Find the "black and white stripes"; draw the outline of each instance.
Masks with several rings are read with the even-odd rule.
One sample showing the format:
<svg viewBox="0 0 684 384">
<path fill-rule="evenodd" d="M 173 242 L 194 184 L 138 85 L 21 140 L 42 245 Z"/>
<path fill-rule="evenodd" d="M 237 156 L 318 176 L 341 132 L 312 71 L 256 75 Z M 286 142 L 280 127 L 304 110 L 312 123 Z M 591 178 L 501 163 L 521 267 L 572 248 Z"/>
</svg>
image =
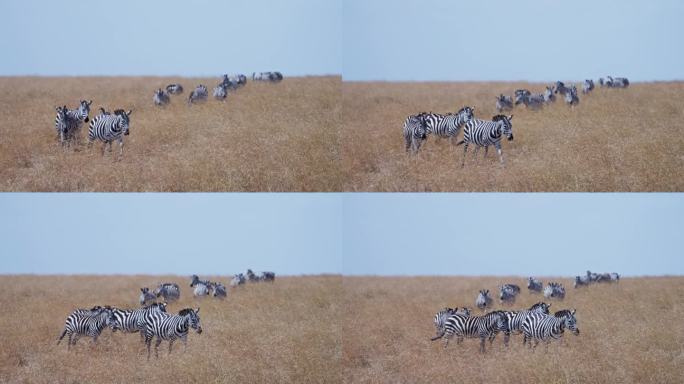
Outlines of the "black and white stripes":
<svg viewBox="0 0 684 384">
<path fill-rule="evenodd" d="M 158 348 L 163 339 L 169 341 L 169 354 L 171 353 L 173 342 L 179 338 L 184 344 L 184 348 L 187 349 L 187 339 L 190 328 L 195 329 L 198 334 L 202 334 L 202 329 L 199 314 L 200 307 L 195 310 L 191 308 L 186 308 L 179 311 L 178 315 L 171 315 L 159 312 L 151 313 L 146 316 L 145 329 L 145 343 L 147 347 L 148 355 L 148 360 L 150 357 L 150 348 L 152 339 L 156 336 L 155 351 L 155 356 L 158 357 Z"/>
<path fill-rule="evenodd" d="M 102 114 L 97 116 L 91 121 L 89 131 L 89 147 L 96 140 L 103 141 L 102 153 L 104 154 L 105 148 L 108 144 L 110 153 L 113 140 L 118 140 L 119 144 L 119 157 L 123 157 L 123 135 L 129 135 L 130 121 L 130 117 L 132 110 L 126 111 L 119 109 L 114 111 L 114 114 Z"/>
<path fill-rule="evenodd" d="M 464 151 L 462 167 L 465 165 L 465 159 L 468 147 L 471 144 L 475 145 L 475 157 L 480 147 L 485 147 L 485 157 L 486 157 L 489 146 L 494 145 L 497 150 L 501 164 L 505 163 L 504 162 L 501 146 L 501 139 L 503 135 L 506 135 L 509 141 L 513 140 L 512 126 L 511 121 L 513 116 L 497 115 L 493 117 L 493 121 L 489 121 L 476 119 L 472 119 L 465 124 L 463 140 L 457 144 L 464 144 Z"/>
</svg>

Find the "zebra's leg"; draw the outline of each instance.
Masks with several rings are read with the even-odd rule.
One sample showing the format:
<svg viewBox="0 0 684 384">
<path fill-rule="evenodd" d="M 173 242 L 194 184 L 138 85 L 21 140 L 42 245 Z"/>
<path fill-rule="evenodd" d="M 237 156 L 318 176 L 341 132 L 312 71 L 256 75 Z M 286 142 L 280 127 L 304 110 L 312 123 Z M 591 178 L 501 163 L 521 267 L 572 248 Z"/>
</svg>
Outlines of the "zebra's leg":
<svg viewBox="0 0 684 384">
<path fill-rule="evenodd" d="M 488 152 L 488 146 L 485 146 L 484 155 L 484 156 L 482 157 L 487 158 Z"/>
<path fill-rule="evenodd" d="M 475 146 L 474 153 L 475 163 L 478 164 L 478 160 L 477 155 L 479 151 L 480 147 L 481 146 Z"/>
<path fill-rule="evenodd" d="M 160 345 L 162 341 L 161 337 L 159 335 L 155 343 L 155 357 L 158 358 L 158 348 Z"/>
<path fill-rule="evenodd" d="M 468 144 L 467 142 L 464 142 L 464 151 L 462 164 L 462 168 L 464 167 L 466 155 L 467 154 Z"/>
<path fill-rule="evenodd" d="M 509 332 L 505 332 L 504 335 L 504 344 L 507 348 L 509 344 L 510 334 Z"/>
<path fill-rule="evenodd" d="M 485 343 L 486 335 L 481 335 L 480 338 L 480 352 L 484 354 L 486 352 L 485 347 Z"/>
<path fill-rule="evenodd" d="M 119 162 L 123 157 L 123 149 L 124 145 L 123 138 L 120 137 L 119 140 L 119 145 L 120 149 L 119 154 Z"/>
<path fill-rule="evenodd" d="M 68 336 L 68 351 L 70 350 L 72 342 L 72 333 L 69 333 Z"/>
<path fill-rule="evenodd" d="M 500 159 L 500 163 L 503 165 L 505 165 L 502 153 L 501 145 L 500 142 L 498 143 L 496 143 L 495 146 Z"/>
<path fill-rule="evenodd" d="M 169 343 L 168 354 L 170 355 L 172 348 L 173 342 L 174 344 L 174 340 L 173 339 L 169 341 Z"/>
<path fill-rule="evenodd" d="M 186 334 L 182 336 L 181 337 L 181 341 L 183 342 L 184 348 L 184 353 L 186 353 L 187 349 L 187 334 Z"/>
</svg>

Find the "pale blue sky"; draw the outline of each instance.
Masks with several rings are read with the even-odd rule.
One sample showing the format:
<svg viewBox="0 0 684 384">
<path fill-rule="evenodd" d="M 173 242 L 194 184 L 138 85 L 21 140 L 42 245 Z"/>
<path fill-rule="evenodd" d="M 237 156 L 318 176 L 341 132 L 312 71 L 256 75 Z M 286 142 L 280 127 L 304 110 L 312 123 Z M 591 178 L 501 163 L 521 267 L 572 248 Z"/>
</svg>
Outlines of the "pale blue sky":
<svg viewBox="0 0 684 384">
<path fill-rule="evenodd" d="M 625 76 L 635 81 L 684 79 L 684 51 L 681 47 L 681 40 L 684 35 L 684 2 L 679 0 L 579 0 L 567 1 L 545 0 L 500 0 L 482 1 L 460 0 L 344 0 L 343 37 L 343 80 L 435 81 L 456 80 L 464 81 L 509 80 L 543 81 L 595 79 L 609 75 Z"/>
<path fill-rule="evenodd" d="M 214 76 L 224 73 L 247 73 L 276 70 L 287 76 L 341 74 L 341 0 L 192 0 L 119 0 L 115 1 L 35 0 L 1 0 L 0 5 L 0 53 L 0 75 L 151 75 Z"/>
</svg>

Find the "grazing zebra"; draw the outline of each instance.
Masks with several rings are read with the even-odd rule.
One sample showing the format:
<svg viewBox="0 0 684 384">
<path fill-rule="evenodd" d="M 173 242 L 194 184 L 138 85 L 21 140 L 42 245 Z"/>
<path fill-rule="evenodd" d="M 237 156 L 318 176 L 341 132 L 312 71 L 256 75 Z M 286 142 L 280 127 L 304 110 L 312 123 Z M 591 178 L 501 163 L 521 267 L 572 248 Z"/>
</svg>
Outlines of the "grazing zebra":
<svg viewBox="0 0 684 384">
<path fill-rule="evenodd" d="M 608 87 L 619 88 L 627 88 L 629 85 L 629 80 L 626 78 L 620 78 L 622 77 L 614 78 L 610 77 L 612 76 L 607 76 L 607 79 L 606 84 Z"/>
<path fill-rule="evenodd" d="M 554 88 L 552 85 L 551 87 L 547 86 L 543 94 L 543 98 L 545 103 L 550 103 L 555 102 L 556 98 L 555 94 L 554 93 Z"/>
<path fill-rule="evenodd" d="M 149 291 L 149 288 L 145 287 L 141 288 L 140 287 L 141 292 L 139 300 L 140 304 L 140 305 L 144 306 L 148 304 L 148 302 L 150 303 L 155 302 L 156 298 L 156 297 L 153 293 Z"/>
<path fill-rule="evenodd" d="M 132 110 L 126 112 L 120 109 L 116 109 L 113 115 L 98 115 L 91 121 L 89 131 L 89 140 L 88 147 L 92 146 L 93 141 L 100 140 L 104 142 L 102 149 L 103 156 L 106 147 L 108 143 L 110 153 L 112 149 L 112 141 L 118 140 L 120 149 L 119 156 L 123 157 L 123 135 L 129 135 L 130 121 L 130 117 Z"/>
<path fill-rule="evenodd" d="M 498 332 L 507 332 L 507 321 L 506 317 L 502 311 L 494 311 L 482 316 L 468 316 L 461 314 L 452 314 L 446 321 L 444 327 L 445 329 L 443 337 L 445 340 L 444 348 L 447 348 L 450 339 L 455 334 L 457 337 L 457 343 L 460 344 L 464 337 L 471 338 L 480 337 L 480 351 L 485 354 L 485 339 L 489 337 L 492 344 L 495 336 Z"/>
<path fill-rule="evenodd" d="M 209 282 L 209 287 L 211 291 L 213 297 L 225 298 L 227 295 L 226 287 L 221 283 L 219 282 Z"/>
<path fill-rule="evenodd" d="M 195 287 L 194 291 L 194 295 L 195 297 L 200 296 L 205 296 L 209 295 L 210 291 L 209 289 L 211 283 L 208 281 L 201 281 L 197 275 L 192 275 L 192 280 L 190 286 L 191 287 Z"/>
<path fill-rule="evenodd" d="M 571 90 L 568 86 L 567 88 L 564 83 L 560 81 L 557 81 L 555 85 L 555 93 L 559 93 L 563 95 L 564 95 Z"/>
<path fill-rule="evenodd" d="M 183 92 L 183 88 L 182 85 L 178 84 L 170 84 L 166 86 L 166 89 L 169 94 L 175 95 L 180 94 Z"/>
<path fill-rule="evenodd" d="M 451 141 L 457 136 L 462 125 L 473 119 L 475 108 L 466 106 L 462 108 L 455 114 L 450 113 L 445 115 L 437 114 L 433 113 L 425 114 L 424 118 L 427 134 L 433 134 L 439 137 L 447 138 Z"/>
<path fill-rule="evenodd" d="M 111 308 L 107 307 L 99 307 L 98 309 L 92 310 L 79 310 L 75 311 L 68 316 L 65 323 L 65 328 L 57 341 L 58 346 L 65 335 L 68 335 L 68 351 L 71 345 L 75 345 L 79 337 L 82 335 L 93 338 L 93 344 L 97 344 L 97 339 L 104 328 L 108 325 L 111 312 Z"/>
<path fill-rule="evenodd" d="M 156 289 L 153 292 L 156 297 L 162 296 L 166 302 L 177 301 L 180 297 L 180 288 L 178 284 L 172 283 L 160 283 Z"/>
<path fill-rule="evenodd" d="M 246 273 L 247 277 L 249 282 L 259 282 L 260 280 L 259 276 L 258 276 L 250 269 L 248 269 Z"/>
<path fill-rule="evenodd" d="M 188 99 L 188 103 L 191 104 L 202 101 L 206 101 L 206 100 L 208 96 L 208 91 L 205 85 L 200 84 L 191 92 Z"/>
<path fill-rule="evenodd" d="M 190 308 L 186 308 L 179 311 L 178 315 L 172 315 L 159 313 L 149 314 L 146 318 L 145 341 L 148 352 L 148 361 L 150 357 L 150 349 L 152 337 L 157 337 L 155 345 L 155 355 L 158 359 L 158 348 L 163 340 L 169 340 L 169 354 L 171 353 L 173 342 L 177 339 L 181 339 L 184 344 L 184 349 L 187 349 L 187 338 L 190 327 L 195 329 L 198 334 L 202 334 L 202 329 L 199 314 L 200 307 L 196 311 Z"/>
<path fill-rule="evenodd" d="M 70 110 L 65 106 L 57 110 L 57 116 L 55 120 L 55 126 L 60 142 L 63 146 L 69 144 L 74 138 L 77 144 L 80 139 L 80 129 L 82 122 L 89 122 L 90 105 L 92 104 L 92 100 L 89 101 L 81 100 L 78 108 L 74 110 Z"/>
<path fill-rule="evenodd" d="M 511 97 L 500 94 L 500 96 L 496 97 L 496 106 L 497 112 L 501 113 L 502 111 L 509 110 L 513 109 L 513 101 Z"/>
<path fill-rule="evenodd" d="M 489 290 L 480 290 L 478 295 L 475 301 L 475 304 L 480 310 L 485 311 L 487 308 L 492 306 L 493 301 L 489 294 Z"/>
<path fill-rule="evenodd" d="M 579 99 L 577 94 L 577 90 L 575 86 L 573 86 L 570 90 L 566 92 L 564 98 L 566 103 L 572 106 L 573 106 L 579 103 Z"/>
<path fill-rule="evenodd" d="M 591 284 L 591 282 L 587 276 L 575 276 L 574 287 L 575 288 L 581 287 L 583 286 L 587 286 Z"/>
<path fill-rule="evenodd" d="M 535 340 L 534 347 L 541 341 L 549 342 L 553 339 L 559 339 L 563 335 L 565 328 L 569 329 L 576 335 L 580 334 L 577 325 L 577 321 L 575 315 L 575 309 L 569 311 L 560 311 L 564 313 L 561 317 L 552 316 L 547 314 L 537 313 L 529 314 L 525 319 L 522 325 L 522 330 L 524 335 L 523 344 L 526 344 L 528 340 Z M 529 344 L 532 348 L 532 343 Z"/>
<path fill-rule="evenodd" d="M 528 277 L 528 282 L 527 287 L 530 292 L 532 292 L 541 293 L 543 289 L 543 283 L 539 280 L 532 277 Z"/>
<path fill-rule="evenodd" d="M 500 293 L 499 297 L 501 302 L 504 303 L 511 304 L 515 303 L 516 297 L 519 294 L 520 290 L 519 286 L 512 284 L 505 284 L 499 287 Z"/>
<path fill-rule="evenodd" d="M 227 95 L 227 89 L 223 84 L 219 84 L 214 88 L 213 93 L 214 98 L 222 101 L 226 99 Z"/>
<path fill-rule="evenodd" d="M 162 106 L 168 104 L 170 101 L 169 95 L 163 90 L 160 88 L 156 90 L 154 94 L 153 99 L 154 104 L 158 106 Z"/>
<path fill-rule="evenodd" d="M 274 282 L 275 278 L 275 273 L 273 272 L 268 271 L 264 271 L 261 276 L 261 280 L 264 281 L 270 282 Z"/>
<path fill-rule="evenodd" d="M 515 101 L 514 105 L 518 105 L 522 103 L 525 103 L 525 101 L 531 94 L 532 93 L 528 90 L 524 89 L 519 89 L 514 92 Z"/>
<path fill-rule="evenodd" d="M 565 296 L 565 289 L 563 285 L 559 283 L 555 282 L 549 282 L 547 286 L 544 289 L 544 297 L 549 298 L 556 298 L 560 300 L 563 300 Z"/>
<path fill-rule="evenodd" d="M 471 312 L 469 308 L 464 307 L 459 309 L 458 307 L 452 308 L 446 307 L 438 312 L 434 317 L 433 321 L 436 328 L 436 336 L 430 339 L 433 341 L 438 339 L 444 336 L 445 329 L 445 325 L 447 320 L 451 315 L 458 314 L 470 316 Z"/>
<path fill-rule="evenodd" d="M 588 269 L 586 272 L 586 277 L 588 278 L 589 282 L 597 282 L 599 278 L 599 274 L 590 272 Z"/>
<path fill-rule="evenodd" d="M 244 274 L 240 273 L 235 275 L 234 276 L 229 285 L 232 287 L 234 287 L 245 284 L 246 282 L 246 278 L 245 280 Z"/>
<path fill-rule="evenodd" d="M 416 154 L 415 153 L 420 149 L 421 143 L 427 139 L 427 130 L 425 118 L 426 113 L 422 112 L 417 115 L 408 116 L 403 127 L 403 135 L 404 135 L 406 151 Z"/>
<path fill-rule="evenodd" d="M 154 304 L 133 310 L 112 309 L 109 321 L 109 325 L 113 332 L 119 331 L 126 333 L 131 333 L 140 332 L 141 339 L 144 343 L 145 321 L 147 315 L 157 313 L 166 313 L 166 303 L 152 303 Z"/>
<path fill-rule="evenodd" d="M 589 79 L 585 79 L 583 86 L 582 92 L 583 94 L 587 94 L 593 90 L 594 88 L 594 84 L 593 80 Z"/>
<path fill-rule="evenodd" d="M 488 147 L 494 144 L 500 159 L 500 163 L 504 165 L 504 161 L 501 148 L 501 139 L 502 135 L 506 135 L 509 141 L 513 140 L 512 126 L 511 122 L 513 115 L 508 116 L 502 115 L 494 115 L 492 121 L 473 119 L 467 122 L 465 126 L 463 140 L 456 145 L 464 144 L 464 154 L 462 163 L 462 167 L 464 167 L 468 146 L 470 144 L 475 144 L 475 157 L 480 147 L 485 147 L 485 158 L 487 155 Z"/>
<path fill-rule="evenodd" d="M 511 334 L 518 334 L 522 333 L 522 325 L 527 316 L 533 313 L 549 314 L 549 309 L 551 305 L 543 302 L 538 302 L 530 307 L 529 309 L 517 311 L 504 311 L 507 321 L 507 330 L 504 334 L 504 343 L 507 347 Z"/>
</svg>

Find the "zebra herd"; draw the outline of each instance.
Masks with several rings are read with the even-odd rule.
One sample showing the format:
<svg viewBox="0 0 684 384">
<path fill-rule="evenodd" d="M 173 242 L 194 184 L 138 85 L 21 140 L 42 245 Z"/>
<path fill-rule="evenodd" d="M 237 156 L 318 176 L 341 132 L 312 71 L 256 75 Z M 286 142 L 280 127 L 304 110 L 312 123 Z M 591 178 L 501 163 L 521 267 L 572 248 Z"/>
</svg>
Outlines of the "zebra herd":
<svg viewBox="0 0 684 384">
<path fill-rule="evenodd" d="M 150 359 L 152 339 L 156 337 L 155 354 L 158 358 L 158 348 L 163 340 L 168 341 L 170 355 L 174 341 L 180 339 L 187 349 L 187 339 L 190 328 L 194 329 L 198 334 L 202 333 L 199 313 L 200 309 L 186 308 L 180 310 L 177 315 L 166 313 L 167 304 L 180 299 L 180 286 L 175 283 L 159 283 L 156 289 L 150 291 L 148 287 L 142 287 L 139 299 L 140 307 L 135 309 L 122 309 L 110 306 L 96 306 L 90 309 L 76 309 L 67 316 L 64 329 L 57 341 L 58 346 L 64 337 L 68 336 L 67 350 L 73 346 L 82 335 L 93 339 L 93 344 L 97 344 L 98 339 L 104 329 L 108 327 L 114 332 L 119 331 L 123 333 L 140 333 L 141 339 L 147 347 L 147 358 Z M 226 297 L 226 288 L 219 282 L 201 281 L 197 275 L 192 275 L 190 286 L 195 288 L 194 293 L 195 297 L 211 295 L 215 297 Z M 249 282 L 268 281 L 273 282 L 276 275 L 272 272 L 264 272 L 260 275 L 255 275 L 250 268 L 247 272 L 247 279 L 243 273 L 235 274 L 230 285 L 235 286 Z M 159 297 L 163 298 L 163 302 L 155 302 Z"/>
<path fill-rule="evenodd" d="M 594 283 L 615 283 L 619 282 L 620 278 L 619 274 L 614 272 L 612 273 L 604 273 L 600 274 L 591 272 L 587 270 L 585 275 L 575 276 L 574 288 L 578 288 L 580 287 L 587 286 Z"/>
<path fill-rule="evenodd" d="M 406 151 L 413 154 L 418 152 L 423 142 L 427 140 L 430 134 L 434 135 L 440 138 L 448 138 L 451 144 L 463 127 L 463 139 L 455 145 L 464 144 L 464 154 L 461 166 L 464 167 L 468 146 L 472 144 L 475 148 L 475 158 L 481 146 L 485 148 L 484 158 L 488 156 L 488 147 L 492 146 L 496 148 L 500 163 L 504 165 L 504 160 L 501 147 L 501 140 L 504 135 L 509 141 L 513 140 L 512 126 L 511 121 L 514 115 L 506 115 L 500 113 L 512 110 L 516 106 L 522 104 L 531 110 L 539 110 L 545 105 L 556 102 L 556 95 L 560 95 L 568 105 L 573 106 L 580 102 L 576 85 L 566 86 L 562 81 L 557 81 L 553 86 L 546 86 L 544 93 L 534 94 L 526 89 L 519 89 L 514 91 L 514 98 L 501 93 L 496 99 L 496 109 L 499 114 L 493 116 L 491 120 L 483 120 L 475 118 L 474 114 L 475 108 L 467 106 L 454 113 L 441 114 L 422 112 L 407 117 L 404 122 L 403 131 Z M 625 78 L 613 78 L 608 75 L 608 80 L 599 79 L 599 85 L 617 88 L 626 88 L 630 82 Z M 594 80 L 588 79 L 583 82 L 582 92 L 588 95 L 594 88 Z"/>
</svg>

